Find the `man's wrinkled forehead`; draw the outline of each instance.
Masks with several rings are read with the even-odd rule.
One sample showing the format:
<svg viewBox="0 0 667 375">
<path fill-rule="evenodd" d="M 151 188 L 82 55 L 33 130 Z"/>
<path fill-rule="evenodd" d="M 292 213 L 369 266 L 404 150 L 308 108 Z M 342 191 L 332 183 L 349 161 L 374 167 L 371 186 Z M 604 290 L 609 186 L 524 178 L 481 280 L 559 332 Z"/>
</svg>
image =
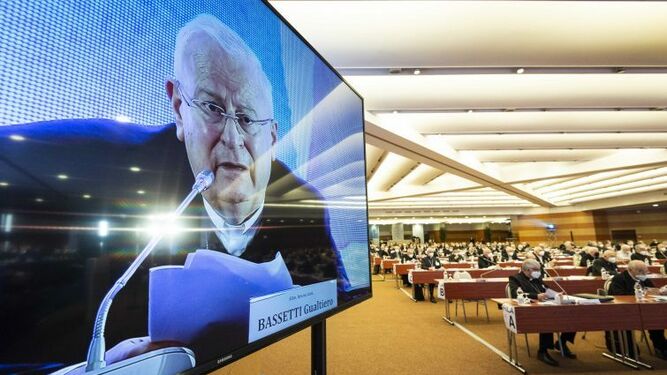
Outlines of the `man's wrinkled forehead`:
<svg viewBox="0 0 667 375">
<path fill-rule="evenodd" d="M 189 40 L 189 47 L 183 54 L 184 80 L 189 82 L 185 84 L 197 90 L 194 94 L 198 96 L 202 92 L 218 96 L 223 99 L 230 95 L 232 100 L 239 105 L 261 107 L 257 110 L 267 110 L 272 112 L 271 94 L 267 79 L 258 61 L 252 56 L 237 48 L 225 48 L 212 37 L 204 32 L 193 33 Z"/>
</svg>

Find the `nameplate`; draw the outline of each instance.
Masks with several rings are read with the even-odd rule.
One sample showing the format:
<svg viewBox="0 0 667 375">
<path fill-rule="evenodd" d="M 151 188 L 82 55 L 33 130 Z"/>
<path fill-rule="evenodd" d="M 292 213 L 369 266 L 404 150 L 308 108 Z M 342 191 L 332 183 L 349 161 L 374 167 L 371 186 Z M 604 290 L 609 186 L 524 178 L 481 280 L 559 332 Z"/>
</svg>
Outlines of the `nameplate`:
<svg viewBox="0 0 667 375">
<path fill-rule="evenodd" d="M 275 333 L 295 324 L 311 318 L 323 312 L 334 309 L 337 305 L 337 280 L 330 280 L 306 286 L 293 288 L 280 292 L 250 299 L 249 320 L 249 332 L 248 341 L 252 342 Z"/>
<path fill-rule="evenodd" d="M 438 298 L 443 300 L 446 298 L 445 293 L 445 287 L 444 289 L 445 280 L 440 280 L 438 284 Z"/>
<path fill-rule="evenodd" d="M 516 317 L 515 308 L 511 305 L 506 303 L 502 305 L 504 322 L 507 330 L 517 334 Z"/>
</svg>

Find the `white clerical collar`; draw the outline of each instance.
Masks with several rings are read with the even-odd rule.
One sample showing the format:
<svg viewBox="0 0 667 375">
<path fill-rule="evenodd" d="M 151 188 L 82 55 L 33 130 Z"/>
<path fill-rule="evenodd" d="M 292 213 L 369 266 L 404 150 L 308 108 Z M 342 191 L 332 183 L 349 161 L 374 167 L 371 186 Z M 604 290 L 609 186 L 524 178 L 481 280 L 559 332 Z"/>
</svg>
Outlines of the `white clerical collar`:
<svg viewBox="0 0 667 375">
<path fill-rule="evenodd" d="M 257 229 L 254 225 L 257 223 L 263 209 L 263 202 L 261 202 L 260 207 L 248 218 L 238 225 L 227 223 L 221 215 L 212 208 L 208 202 L 204 198 L 204 206 L 207 213 L 216 228 L 215 233 L 229 254 L 237 256 L 241 256 L 245 250 L 248 244 L 254 236 Z"/>
</svg>

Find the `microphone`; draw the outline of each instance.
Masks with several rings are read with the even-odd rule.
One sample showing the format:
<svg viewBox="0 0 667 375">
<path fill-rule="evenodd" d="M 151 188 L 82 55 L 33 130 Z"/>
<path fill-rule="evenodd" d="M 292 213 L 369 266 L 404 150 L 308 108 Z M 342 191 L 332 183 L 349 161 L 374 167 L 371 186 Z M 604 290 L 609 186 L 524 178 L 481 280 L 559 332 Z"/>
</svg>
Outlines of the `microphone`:
<svg viewBox="0 0 667 375">
<path fill-rule="evenodd" d="M 556 279 L 552 277 L 552 281 L 554 282 L 556 286 L 558 286 L 563 294 L 567 294 L 567 293 L 564 288 L 560 285 Z M 557 268 L 551 268 L 559 279 L 561 277 L 556 269 Z"/>
<path fill-rule="evenodd" d="M 151 239 L 141 252 L 119 279 L 114 284 L 104 297 L 98 309 L 94 325 L 93 334 L 88 351 L 85 371 L 88 372 L 101 369 L 106 366 L 105 355 L 105 346 L 104 331 L 108 313 L 114 298 L 117 294 L 126 284 L 136 271 L 141 264 L 152 251 L 161 239 L 163 235 L 162 233 L 157 233 Z M 208 189 L 214 181 L 214 174 L 209 170 L 203 170 L 196 176 L 194 184 L 190 192 L 173 213 L 171 217 L 175 219 L 180 216 L 185 209 L 198 194 Z"/>
</svg>

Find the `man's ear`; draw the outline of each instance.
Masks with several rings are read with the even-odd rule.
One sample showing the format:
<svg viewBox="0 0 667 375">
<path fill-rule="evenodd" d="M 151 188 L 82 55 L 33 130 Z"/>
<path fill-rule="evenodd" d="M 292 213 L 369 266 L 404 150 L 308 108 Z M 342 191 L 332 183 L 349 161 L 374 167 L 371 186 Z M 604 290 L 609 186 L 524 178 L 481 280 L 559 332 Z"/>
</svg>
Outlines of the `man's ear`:
<svg viewBox="0 0 667 375">
<path fill-rule="evenodd" d="M 272 149 L 272 161 L 276 160 L 275 150 L 275 146 L 277 142 L 277 126 L 278 126 L 277 122 L 273 122 L 271 125 Z"/>
<path fill-rule="evenodd" d="M 175 88 L 174 80 L 170 79 L 166 81 L 165 86 L 166 92 L 171 104 L 172 110 L 174 112 L 176 128 L 176 135 L 179 140 L 182 141 L 184 140 L 184 136 L 183 123 L 180 108 L 182 101 L 178 92 Z"/>
</svg>

